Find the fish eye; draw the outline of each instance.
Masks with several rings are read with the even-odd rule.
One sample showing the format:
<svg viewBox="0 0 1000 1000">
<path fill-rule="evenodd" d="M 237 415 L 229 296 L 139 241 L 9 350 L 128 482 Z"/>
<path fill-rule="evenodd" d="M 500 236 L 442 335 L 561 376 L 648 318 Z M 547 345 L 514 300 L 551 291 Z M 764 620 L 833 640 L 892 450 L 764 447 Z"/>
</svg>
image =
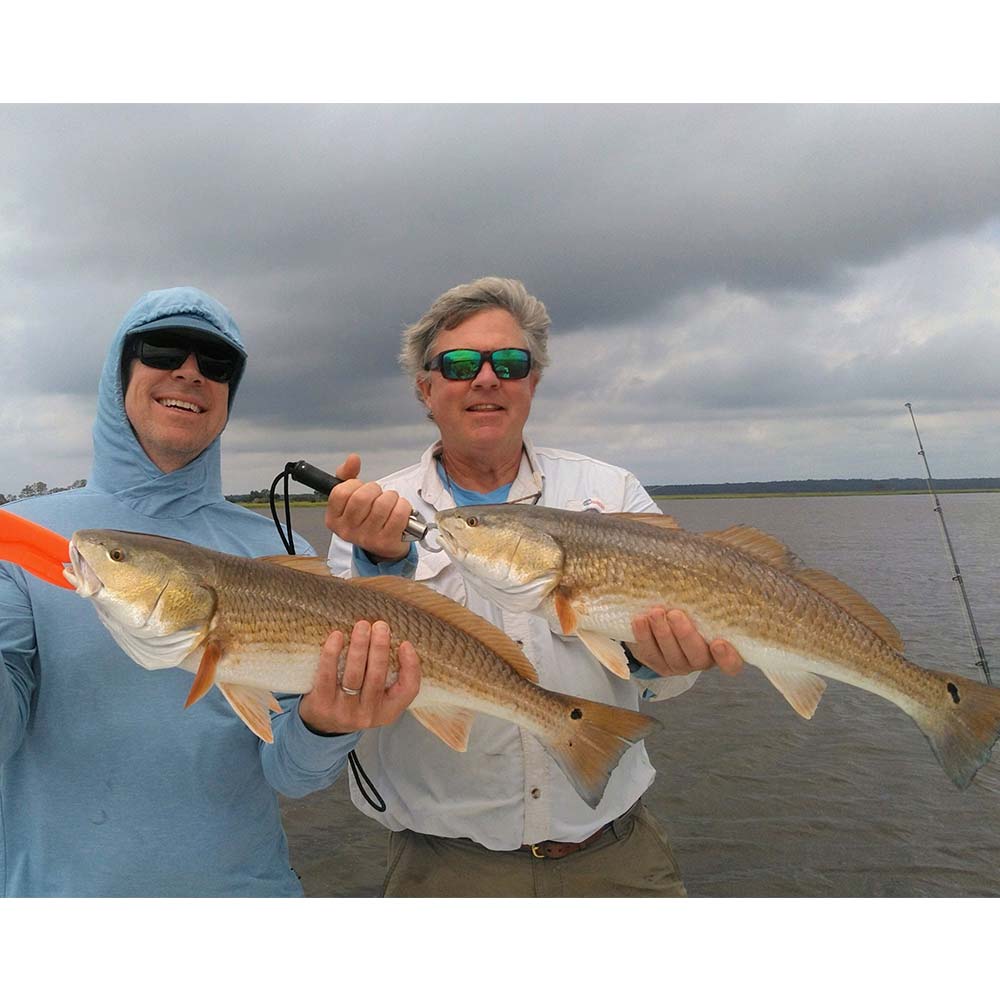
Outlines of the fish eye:
<svg viewBox="0 0 1000 1000">
<path fill-rule="evenodd" d="M 478 524 L 478 518 L 474 516 L 466 518 L 466 524 L 470 527 L 476 527 Z"/>
<path fill-rule="evenodd" d="M 109 551 L 109 556 L 112 561 L 121 562 L 124 558 L 124 553 L 119 549 L 114 549 Z"/>
</svg>

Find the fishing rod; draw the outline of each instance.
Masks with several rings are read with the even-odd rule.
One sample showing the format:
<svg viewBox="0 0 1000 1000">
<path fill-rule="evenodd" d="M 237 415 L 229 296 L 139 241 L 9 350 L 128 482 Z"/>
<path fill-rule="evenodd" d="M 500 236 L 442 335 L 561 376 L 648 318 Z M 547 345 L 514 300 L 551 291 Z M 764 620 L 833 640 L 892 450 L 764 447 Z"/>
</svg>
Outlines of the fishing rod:
<svg viewBox="0 0 1000 1000">
<path fill-rule="evenodd" d="M 963 603 L 973 642 L 979 658 L 975 664 L 982 669 L 987 684 L 993 686 L 985 652 L 980 639 L 955 553 L 949 535 L 940 501 L 933 485 L 931 473 L 923 445 L 917 427 L 911 403 L 907 402 L 905 405 L 909 412 L 919 446 L 918 455 L 922 458 L 926 471 L 928 490 L 934 501 L 934 509 L 939 517 L 944 539 L 952 562 L 954 572 L 953 581 L 957 583 Z"/>
</svg>

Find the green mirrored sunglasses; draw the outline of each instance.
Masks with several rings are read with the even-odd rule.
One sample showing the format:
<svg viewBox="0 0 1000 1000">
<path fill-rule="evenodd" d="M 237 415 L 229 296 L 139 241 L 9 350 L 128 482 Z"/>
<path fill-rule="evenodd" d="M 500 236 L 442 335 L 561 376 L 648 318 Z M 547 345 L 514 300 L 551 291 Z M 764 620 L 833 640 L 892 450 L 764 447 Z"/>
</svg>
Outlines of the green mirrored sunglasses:
<svg viewBox="0 0 1000 1000">
<path fill-rule="evenodd" d="M 490 364 L 492 370 L 499 379 L 514 380 L 526 378 L 531 369 L 531 355 L 528 350 L 517 348 L 505 348 L 491 351 L 479 351 L 471 349 L 454 349 L 442 352 L 435 356 L 424 368 L 428 371 L 439 370 L 444 378 L 451 380 L 472 380 L 478 375 L 487 360 Z"/>
</svg>

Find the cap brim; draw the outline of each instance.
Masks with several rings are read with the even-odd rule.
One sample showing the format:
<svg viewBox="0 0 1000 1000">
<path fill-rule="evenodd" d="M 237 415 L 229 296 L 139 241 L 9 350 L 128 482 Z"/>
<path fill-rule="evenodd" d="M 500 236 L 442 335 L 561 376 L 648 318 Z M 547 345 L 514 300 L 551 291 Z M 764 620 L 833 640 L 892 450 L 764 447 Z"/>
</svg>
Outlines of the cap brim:
<svg viewBox="0 0 1000 1000">
<path fill-rule="evenodd" d="M 184 333 L 193 339 L 212 340 L 221 342 L 239 352 L 238 347 L 225 337 L 217 328 L 207 321 L 195 316 L 182 314 L 170 316 L 135 327 L 128 332 L 129 337 L 150 332 L 176 331 L 180 333 Z"/>
</svg>

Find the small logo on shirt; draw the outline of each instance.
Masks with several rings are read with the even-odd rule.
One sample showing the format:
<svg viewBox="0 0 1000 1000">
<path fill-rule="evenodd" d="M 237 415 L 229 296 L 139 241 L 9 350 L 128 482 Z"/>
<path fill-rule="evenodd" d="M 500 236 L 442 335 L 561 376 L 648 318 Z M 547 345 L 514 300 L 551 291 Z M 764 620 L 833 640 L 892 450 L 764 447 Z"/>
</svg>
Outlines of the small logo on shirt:
<svg viewBox="0 0 1000 1000">
<path fill-rule="evenodd" d="M 572 500 L 567 505 L 567 510 L 586 511 L 601 513 L 606 511 L 606 505 L 604 501 L 596 497 L 589 497 L 582 500 Z"/>
</svg>

